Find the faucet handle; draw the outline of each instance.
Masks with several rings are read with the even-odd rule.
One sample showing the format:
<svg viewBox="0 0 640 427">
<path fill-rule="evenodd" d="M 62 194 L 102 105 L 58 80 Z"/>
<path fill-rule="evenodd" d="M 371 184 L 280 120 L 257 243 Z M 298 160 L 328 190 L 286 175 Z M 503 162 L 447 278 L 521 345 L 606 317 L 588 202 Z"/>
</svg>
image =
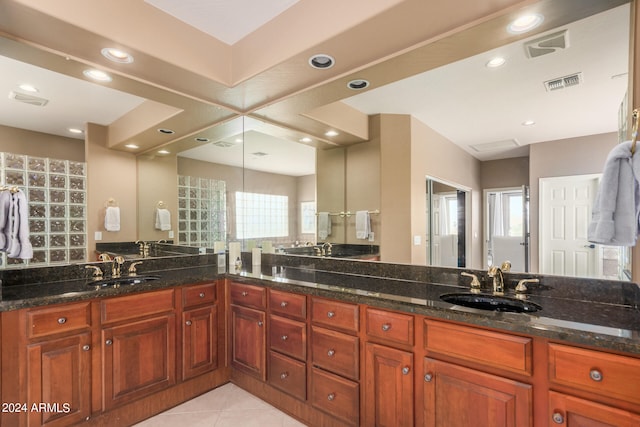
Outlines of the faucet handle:
<svg viewBox="0 0 640 427">
<path fill-rule="evenodd" d="M 137 273 L 136 266 L 143 263 L 142 261 L 137 261 L 131 263 L 128 269 L 128 272 L 129 276 L 133 276 L 137 275 Z"/>
<path fill-rule="evenodd" d="M 523 279 L 518 282 L 518 283 L 514 291 L 518 294 L 522 294 L 526 292 L 527 290 L 526 283 L 539 283 L 539 279 Z"/>
<path fill-rule="evenodd" d="M 98 267 L 93 265 L 87 265 L 86 264 L 85 269 L 91 269 L 93 270 L 92 277 L 96 279 L 101 279 L 103 276 L 102 270 Z"/>
<path fill-rule="evenodd" d="M 471 277 L 472 279 L 470 284 L 472 293 L 480 293 L 481 284 L 480 283 L 477 276 L 474 274 L 463 272 L 461 273 L 462 276 Z"/>
<path fill-rule="evenodd" d="M 501 270 L 504 272 L 510 272 L 511 270 L 512 265 L 510 261 L 506 260 L 508 261 L 504 261 L 501 265 Z"/>
</svg>

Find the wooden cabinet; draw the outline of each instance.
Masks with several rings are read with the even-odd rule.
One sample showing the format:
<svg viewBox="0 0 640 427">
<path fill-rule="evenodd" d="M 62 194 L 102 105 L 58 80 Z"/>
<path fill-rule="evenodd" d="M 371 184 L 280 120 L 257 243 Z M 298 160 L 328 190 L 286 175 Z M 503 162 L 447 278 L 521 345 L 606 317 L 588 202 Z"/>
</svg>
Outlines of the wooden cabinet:
<svg viewBox="0 0 640 427">
<path fill-rule="evenodd" d="M 29 339 L 26 351 L 26 399 L 23 403 L 28 406 L 24 412 L 28 414 L 27 426 L 65 426 L 85 420 L 91 416 L 91 331 L 90 303 L 77 303 L 59 306 L 27 310 L 25 314 Z"/>
<path fill-rule="evenodd" d="M 587 400 L 552 391 L 549 394 L 549 403 L 548 426 L 554 426 L 555 425 L 569 427 L 636 427 L 640 425 L 640 415 L 623 410 L 600 404 Z"/>
<path fill-rule="evenodd" d="M 216 283 L 208 283 L 186 287 L 182 289 L 183 304 L 182 323 L 182 380 L 186 380 L 218 368 L 218 308 L 216 304 Z"/>
<path fill-rule="evenodd" d="M 430 427 L 443 426 L 506 427 L 523 427 L 532 425 L 532 389 L 530 385 L 453 364 L 425 358 L 423 362 L 423 373 L 424 399 L 422 406 L 424 425 Z"/>
</svg>

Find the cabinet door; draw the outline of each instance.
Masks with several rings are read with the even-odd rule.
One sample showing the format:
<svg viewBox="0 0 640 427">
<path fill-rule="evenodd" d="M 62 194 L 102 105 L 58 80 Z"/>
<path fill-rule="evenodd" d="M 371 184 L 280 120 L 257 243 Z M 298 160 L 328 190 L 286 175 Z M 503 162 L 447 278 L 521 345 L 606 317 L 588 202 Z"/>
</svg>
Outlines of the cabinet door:
<svg viewBox="0 0 640 427">
<path fill-rule="evenodd" d="M 184 312 L 182 321 L 183 343 L 182 380 L 185 380 L 217 368 L 218 359 L 217 350 L 217 306 L 209 306 Z"/>
<path fill-rule="evenodd" d="M 133 399 L 148 395 L 175 384 L 176 380 L 175 345 L 175 315 L 170 315 L 159 317 L 115 327 L 104 329 L 102 333 L 103 363 L 103 394 L 104 408 L 107 410 L 121 404 L 128 403 Z"/>
<path fill-rule="evenodd" d="M 549 405 L 549 426 L 582 427 L 631 427 L 640 425 L 640 415 L 621 410 L 583 399 L 555 392 L 550 392 Z"/>
<path fill-rule="evenodd" d="M 91 353 L 90 349 L 91 337 L 89 332 L 66 338 L 51 340 L 31 345 L 27 347 L 28 361 L 27 377 L 28 391 L 28 426 L 58 426 L 69 425 L 82 421 L 90 416 L 91 406 Z M 38 405 L 34 410 L 33 405 Z"/>
<path fill-rule="evenodd" d="M 243 307 L 231 305 L 231 336 L 232 342 L 231 347 L 231 363 L 233 367 L 266 381 L 266 347 L 265 312 Z"/>
<path fill-rule="evenodd" d="M 424 399 L 422 411 L 425 426 L 434 427 L 464 426 L 485 427 L 523 427 L 532 425 L 532 389 L 530 385 L 447 363 L 424 358 Z"/>
<path fill-rule="evenodd" d="M 365 381 L 364 402 L 365 406 L 364 415 L 365 419 L 364 425 L 370 426 L 393 427 L 414 426 L 413 363 L 413 353 L 367 342 L 365 350 Z"/>
</svg>

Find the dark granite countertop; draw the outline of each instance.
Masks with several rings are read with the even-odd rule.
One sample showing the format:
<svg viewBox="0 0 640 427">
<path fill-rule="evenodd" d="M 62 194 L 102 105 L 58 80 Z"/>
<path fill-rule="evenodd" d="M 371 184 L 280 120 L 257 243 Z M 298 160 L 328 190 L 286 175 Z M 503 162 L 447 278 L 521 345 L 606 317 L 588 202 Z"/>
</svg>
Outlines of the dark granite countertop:
<svg viewBox="0 0 640 427">
<path fill-rule="evenodd" d="M 529 295 L 528 300 L 541 306 L 543 310 L 533 313 L 496 312 L 463 307 L 447 303 L 439 299 L 442 294 L 469 291 L 466 286 L 431 283 L 402 279 L 329 272 L 303 268 L 279 267 L 274 271 L 272 266 L 267 266 L 255 273 L 248 271 L 227 275 L 234 281 L 265 285 L 273 288 L 338 299 L 443 319 L 531 335 L 618 351 L 640 354 L 640 311 L 635 304 L 616 304 L 608 302 L 595 302 L 556 296 L 553 292 Z"/>
</svg>

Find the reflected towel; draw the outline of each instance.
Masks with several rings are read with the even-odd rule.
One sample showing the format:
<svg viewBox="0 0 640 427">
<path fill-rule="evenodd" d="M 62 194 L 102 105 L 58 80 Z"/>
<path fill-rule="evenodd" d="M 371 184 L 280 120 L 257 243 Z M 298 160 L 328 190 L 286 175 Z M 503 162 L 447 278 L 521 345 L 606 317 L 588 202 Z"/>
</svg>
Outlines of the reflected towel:
<svg viewBox="0 0 640 427">
<path fill-rule="evenodd" d="M 640 152 L 633 156 L 631 154 L 631 140 L 617 145 L 609 154 L 606 160 L 602 177 L 592 212 L 592 217 L 588 232 L 588 240 L 594 243 L 618 246 L 631 246 L 635 245 L 638 232 L 638 226 L 640 195 L 638 180 L 640 176 Z"/>
<path fill-rule="evenodd" d="M 156 210 L 156 214 L 155 229 L 165 231 L 171 230 L 171 215 L 169 209 L 158 208 Z"/>
<path fill-rule="evenodd" d="M 368 239 L 371 230 L 370 225 L 370 216 L 368 211 L 356 211 L 356 239 Z"/>
<path fill-rule="evenodd" d="M 318 212 L 318 239 L 323 240 L 327 238 L 327 237 L 331 235 L 331 222 L 330 217 L 328 212 Z"/>
<path fill-rule="evenodd" d="M 28 206 L 25 194 L 22 189 L 12 194 L 12 205 L 11 238 L 7 252 L 7 256 L 12 258 L 29 259 L 33 258 L 33 250 L 30 242 L 29 235 Z"/>
<path fill-rule="evenodd" d="M 110 206 L 106 208 L 105 217 L 105 227 L 106 231 L 110 231 L 114 232 L 120 230 L 120 211 L 119 207 Z"/>
<path fill-rule="evenodd" d="M 10 191 L 0 191 L 0 251 L 6 251 L 7 245 L 10 241 L 10 236 L 11 218 L 10 213 L 12 201 L 12 197 Z"/>
</svg>

